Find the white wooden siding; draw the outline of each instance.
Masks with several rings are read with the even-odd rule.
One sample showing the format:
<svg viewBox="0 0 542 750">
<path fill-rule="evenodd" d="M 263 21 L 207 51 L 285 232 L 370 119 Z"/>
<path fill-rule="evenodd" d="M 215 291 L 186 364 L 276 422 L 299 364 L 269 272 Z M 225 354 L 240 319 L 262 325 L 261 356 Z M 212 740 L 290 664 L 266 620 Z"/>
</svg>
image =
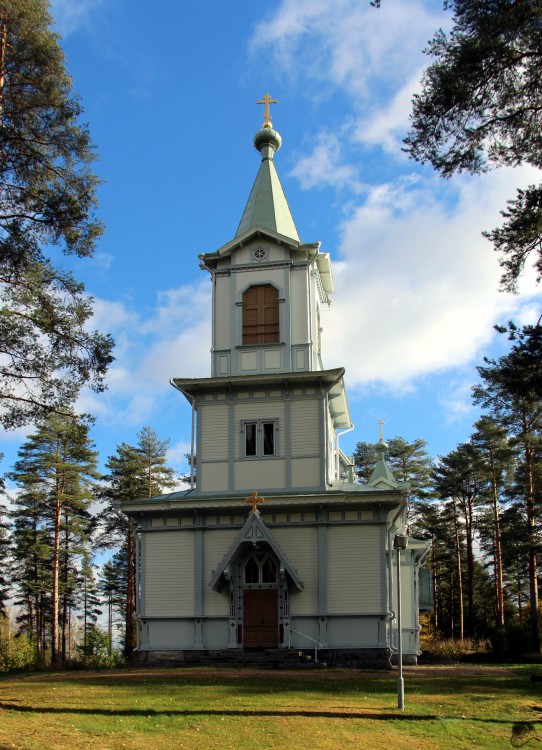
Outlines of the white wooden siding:
<svg viewBox="0 0 542 750">
<path fill-rule="evenodd" d="M 402 629 L 415 627 L 415 623 L 416 615 L 414 605 L 414 585 L 415 567 L 411 564 L 407 564 L 403 562 L 403 555 L 401 555 L 401 601 L 402 607 L 401 611 L 402 617 Z M 394 550 L 393 557 L 393 607 L 395 611 L 397 607 L 396 560 L 396 553 Z"/>
<path fill-rule="evenodd" d="M 228 489 L 228 462 L 210 462 L 212 463 L 203 462 L 201 468 L 200 474 L 197 479 L 199 489 L 204 492 L 213 491 L 223 491 Z"/>
<path fill-rule="evenodd" d="M 143 589 L 144 595 L 143 614 L 147 616 L 163 616 L 192 615 L 194 610 L 194 535 L 189 532 L 159 532 L 145 534 L 145 554 L 143 562 Z"/>
<path fill-rule="evenodd" d="M 218 276 L 215 287 L 215 306 L 216 314 L 213 321 L 215 329 L 215 346 L 216 350 L 229 349 L 233 346 L 230 340 L 231 320 L 232 309 L 230 293 L 230 281 L 229 277 L 222 277 Z"/>
<path fill-rule="evenodd" d="M 228 456 L 229 443 L 229 438 L 228 405 L 225 403 L 204 404 L 198 407 L 199 412 L 198 427 L 202 448 L 202 458 L 207 461 L 210 460 L 227 460 Z"/>
<path fill-rule="evenodd" d="M 261 490 L 269 488 L 281 488 L 285 487 L 285 461 L 278 459 L 251 459 L 249 460 L 239 460 L 235 462 L 234 469 L 234 486 L 236 490 L 243 491 L 251 491 L 255 489 Z"/>
<path fill-rule="evenodd" d="M 309 340 L 308 306 L 306 302 L 308 298 L 307 276 L 307 272 L 297 270 L 290 275 L 290 291 L 291 297 L 290 301 L 291 321 L 291 336 L 292 344 L 306 344 Z"/>
<path fill-rule="evenodd" d="M 210 589 L 209 582 L 213 574 L 238 532 L 236 529 L 206 530 L 203 536 L 203 587 L 204 615 L 209 616 L 223 615 L 229 617 L 229 589 L 226 585 L 220 594 Z"/>
<path fill-rule="evenodd" d="M 287 558 L 296 570 L 304 585 L 304 591 L 300 592 L 290 586 L 290 615 L 310 614 L 318 612 L 318 540 L 316 528 L 300 527 L 298 528 L 279 528 L 273 529 L 273 534 Z"/>
<path fill-rule="evenodd" d="M 307 458 L 303 459 L 293 459 L 291 463 L 291 467 L 292 487 L 316 487 L 320 485 L 320 458 Z"/>
<path fill-rule="evenodd" d="M 382 581 L 383 577 L 380 528 L 376 526 L 362 526 L 355 525 L 331 527 L 328 530 L 328 599 L 329 611 L 335 613 L 355 612 L 360 613 L 381 611 L 383 607 Z"/>
<path fill-rule="evenodd" d="M 302 399 L 304 400 L 293 401 L 291 407 L 291 453 L 292 457 L 319 455 L 321 438 L 320 433 L 319 408 L 321 404 L 320 400 L 310 399 Z"/>
</svg>

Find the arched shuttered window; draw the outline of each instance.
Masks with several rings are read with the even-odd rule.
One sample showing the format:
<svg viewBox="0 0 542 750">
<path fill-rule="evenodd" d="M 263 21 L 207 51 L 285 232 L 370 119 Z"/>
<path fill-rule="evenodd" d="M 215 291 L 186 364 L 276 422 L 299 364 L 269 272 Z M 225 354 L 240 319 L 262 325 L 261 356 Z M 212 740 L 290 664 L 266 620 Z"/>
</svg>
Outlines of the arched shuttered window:
<svg viewBox="0 0 542 750">
<path fill-rule="evenodd" d="M 243 293 L 243 345 L 279 343 L 279 315 L 278 290 L 270 285 L 260 285 L 251 287 Z"/>
</svg>

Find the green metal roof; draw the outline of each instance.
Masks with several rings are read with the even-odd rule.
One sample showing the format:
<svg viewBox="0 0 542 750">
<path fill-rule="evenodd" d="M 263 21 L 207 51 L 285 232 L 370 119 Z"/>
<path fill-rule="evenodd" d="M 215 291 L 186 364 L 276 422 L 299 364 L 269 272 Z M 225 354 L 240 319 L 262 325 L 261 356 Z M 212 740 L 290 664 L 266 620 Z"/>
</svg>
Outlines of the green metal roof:
<svg viewBox="0 0 542 750">
<path fill-rule="evenodd" d="M 271 135 L 279 136 L 273 131 L 260 131 L 255 138 L 255 143 L 262 154 L 262 162 L 236 233 L 236 237 L 256 226 L 264 227 L 294 240 L 300 241 L 300 239 L 290 209 L 273 160 L 273 155 L 277 145 L 276 141 L 271 139 Z"/>
</svg>

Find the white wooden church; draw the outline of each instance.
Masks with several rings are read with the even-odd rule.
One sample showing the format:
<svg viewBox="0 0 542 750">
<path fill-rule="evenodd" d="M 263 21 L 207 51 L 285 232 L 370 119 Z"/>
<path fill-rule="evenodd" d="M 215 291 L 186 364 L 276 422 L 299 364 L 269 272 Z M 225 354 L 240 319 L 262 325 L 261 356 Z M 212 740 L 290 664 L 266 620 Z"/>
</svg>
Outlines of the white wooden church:
<svg viewBox="0 0 542 750">
<path fill-rule="evenodd" d="M 271 123 L 266 93 L 264 126 L 253 139 L 262 161 L 235 237 L 214 252 L 199 255 L 200 267 L 210 274 L 212 286 L 212 377 L 196 379 L 172 378 L 171 383 L 191 404 L 195 459 L 190 490 L 124 503 L 123 510 L 139 523 L 138 592 L 138 649 L 140 664 L 203 662 L 215 652 L 293 649 L 314 653 L 330 664 L 389 666 L 396 644 L 396 590 L 393 539 L 404 527 L 408 487 L 397 482 L 385 462 L 386 443 L 377 443 L 379 459 L 368 484 L 356 484 L 352 461 L 340 450 L 339 435 L 352 429 L 342 369 L 323 369 L 321 346 L 321 309 L 329 304 L 334 285 L 330 257 L 317 242 L 305 243 L 300 239 L 273 161 L 282 139 Z M 419 572 L 427 554 L 426 544 L 411 540 L 401 559 L 403 653 L 413 662 L 419 650 Z"/>
</svg>

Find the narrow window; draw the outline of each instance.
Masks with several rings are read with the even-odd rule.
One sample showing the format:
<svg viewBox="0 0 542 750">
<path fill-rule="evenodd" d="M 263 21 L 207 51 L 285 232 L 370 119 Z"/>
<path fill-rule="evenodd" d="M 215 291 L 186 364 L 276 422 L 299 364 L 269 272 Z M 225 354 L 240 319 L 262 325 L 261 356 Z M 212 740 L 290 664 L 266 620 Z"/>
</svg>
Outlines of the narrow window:
<svg viewBox="0 0 542 750">
<path fill-rule="evenodd" d="M 255 559 L 251 556 L 248 560 L 245 565 L 244 572 L 244 582 L 247 584 L 256 584 L 260 582 L 260 567 Z"/>
<path fill-rule="evenodd" d="M 279 319 L 278 290 L 270 285 L 260 285 L 251 287 L 243 293 L 243 326 L 242 337 L 243 345 L 274 343 L 279 343 Z"/>
<path fill-rule="evenodd" d="M 255 456 L 257 453 L 256 437 L 257 437 L 257 422 L 250 423 L 245 423 L 245 456 Z"/>
<path fill-rule="evenodd" d="M 263 436 L 263 455 L 274 455 L 275 451 L 274 441 L 275 429 L 275 422 L 262 422 Z"/>
<path fill-rule="evenodd" d="M 262 569 L 262 583 L 277 583 L 277 567 L 274 561 L 268 556 L 263 564 Z"/>
</svg>

